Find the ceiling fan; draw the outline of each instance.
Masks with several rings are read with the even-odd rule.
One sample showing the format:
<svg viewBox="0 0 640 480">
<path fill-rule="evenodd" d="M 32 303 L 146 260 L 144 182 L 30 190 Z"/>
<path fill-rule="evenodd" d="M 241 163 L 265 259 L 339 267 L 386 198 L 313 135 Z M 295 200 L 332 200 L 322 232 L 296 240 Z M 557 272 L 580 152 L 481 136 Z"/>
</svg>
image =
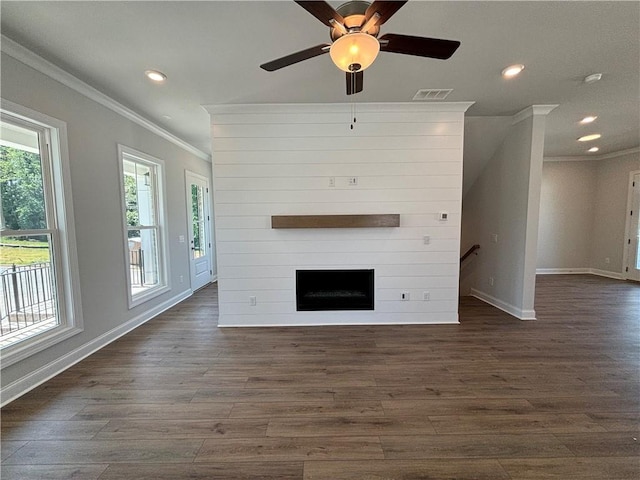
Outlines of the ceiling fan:
<svg viewBox="0 0 640 480">
<path fill-rule="evenodd" d="M 333 43 L 324 43 L 277 59 L 261 65 L 262 69 L 270 72 L 329 52 L 336 67 L 346 72 L 346 94 L 351 95 L 363 91 L 363 71 L 371 65 L 380 51 L 440 59 L 449 59 L 460 45 L 458 41 L 421 37 L 388 33 L 378 38 L 380 26 L 392 17 L 408 0 L 392 1 L 376 0 L 372 3 L 357 0 L 348 2 L 335 9 L 325 1 L 296 1 L 297 4 L 330 28 L 330 36 Z"/>
</svg>

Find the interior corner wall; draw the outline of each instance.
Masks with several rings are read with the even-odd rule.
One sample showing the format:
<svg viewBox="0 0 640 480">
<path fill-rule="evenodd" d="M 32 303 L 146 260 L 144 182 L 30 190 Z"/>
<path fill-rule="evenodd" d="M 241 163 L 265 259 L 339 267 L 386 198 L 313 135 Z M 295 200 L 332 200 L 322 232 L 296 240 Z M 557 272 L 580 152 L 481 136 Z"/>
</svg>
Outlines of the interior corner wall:
<svg viewBox="0 0 640 480">
<path fill-rule="evenodd" d="M 538 259 L 537 268 L 542 269 L 560 269 L 568 271 L 584 269 L 589 266 L 595 200 L 597 164 L 592 161 L 546 161 L 543 166 L 543 178 L 541 195 L 540 224 L 538 247 Z"/>
<path fill-rule="evenodd" d="M 623 260 L 625 245 L 625 234 L 627 210 L 627 201 L 629 178 L 629 172 L 640 170 L 640 152 L 636 152 L 597 161 L 597 181 L 594 193 L 593 226 L 591 235 L 590 266 L 594 270 L 619 274 L 623 272 Z"/>
<path fill-rule="evenodd" d="M 548 161 L 544 163 L 541 201 L 538 258 L 538 270 L 562 273 L 586 273 L 594 271 L 614 277 L 622 276 L 625 239 L 626 215 L 629 173 L 640 170 L 640 152 L 634 152 L 607 159 L 587 161 Z"/>
<path fill-rule="evenodd" d="M 475 243 L 481 246 L 478 256 L 472 260 L 473 266 L 465 281 L 472 294 L 522 319 L 534 319 L 533 298 L 535 290 L 535 264 L 537 253 L 538 211 L 542 165 L 542 150 L 544 138 L 544 116 L 532 115 L 511 126 L 505 139 L 485 168 L 463 199 L 462 232 L 462 251 Z M 497 234 L 497 243 L 492 240 Z"/>
<path fill-rule="evenodd" d="M 188 223 L 186 201 L 185 168 L 211 179 L 211 164 L 83 95 L 2 52 L 1 95 L 4 99 L 61 120 L 67 123 L 71 185 L 72 189 L 84 330 L 80 333 L 21 361 L 2 369 L 2 389 L 13 385 L 26 390 L 45 379 L 52 365 L 65 366 L 77 359 L 74 355 L 100 345 L 103 340 L 133 322 L 143 319 L 191 293 L 188 281 L 181 283 L 180 278 L 189 279 L 189 259 L 188 244 L 179 242 L 179 235 L 187 236 Z M 165 164 L 168 241 L 168 267 L 170 291 L 129 310 L 125 280 L 126 271 L 118 168 L 117 143 L 131 147 L 163 160 Z"/>
</svg>

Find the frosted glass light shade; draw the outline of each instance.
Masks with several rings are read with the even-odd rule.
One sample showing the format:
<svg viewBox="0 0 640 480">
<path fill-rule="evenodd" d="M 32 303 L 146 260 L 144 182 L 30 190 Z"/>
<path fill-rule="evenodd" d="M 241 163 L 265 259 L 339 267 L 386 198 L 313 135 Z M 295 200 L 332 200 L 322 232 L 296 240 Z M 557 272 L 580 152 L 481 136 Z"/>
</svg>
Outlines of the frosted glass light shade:
<svg viewBox="0 0 640 480">
<path fill-rule="evenodd" d="M 380 44 L 376 38 L 368 34 L 358 32 L 346 34 L 335 40 L 330 49 L 330 55 L 335 65 L 340 69 L 346 72 L 355 72 L 364 70 L 372 64 L 378 55 L 380 48 Z"/>
</svg>

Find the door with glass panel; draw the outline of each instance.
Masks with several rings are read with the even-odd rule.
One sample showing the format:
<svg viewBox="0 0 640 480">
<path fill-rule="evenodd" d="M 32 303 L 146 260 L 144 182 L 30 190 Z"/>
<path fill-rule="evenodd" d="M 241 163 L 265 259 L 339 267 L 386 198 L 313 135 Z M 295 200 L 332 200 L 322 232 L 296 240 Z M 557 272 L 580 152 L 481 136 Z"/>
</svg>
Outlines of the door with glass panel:
<svg viewBox="0 0 640 480">
<path fill-rule="evenodd" d="M 190 271 L 191 289 L 194 291 L 210 283 L 212 278 L 211 257 L 211 241 L 209 193 L 209 182 L 205 177 L 186 171 L 186 178 L 187 204 L 189 226 L 188 230 L 189 236 Z"/>
</svg>

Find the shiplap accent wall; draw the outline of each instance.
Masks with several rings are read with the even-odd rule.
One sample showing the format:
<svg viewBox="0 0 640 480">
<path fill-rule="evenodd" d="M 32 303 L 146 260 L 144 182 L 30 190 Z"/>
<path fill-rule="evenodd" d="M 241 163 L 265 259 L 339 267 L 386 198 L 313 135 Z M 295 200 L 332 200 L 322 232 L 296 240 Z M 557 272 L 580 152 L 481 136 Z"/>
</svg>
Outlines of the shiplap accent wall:
<svg viewBox="0 0 640 480">
<path fill-rule="evenodd" d="M 351 104 L 233 105 L 207 107 L 212 119 L 212 132 L 220 319 L 219 326 L 429 323 L 457 323 L 464 113 L 471 103 L 404 104 L 357 104 L 355 128 L 351 129 Z M 375 309 L 371 311 L 296 312 L 295 299 L 295 269 L 364 269 L 375 268 Z M 281 230 L 270 228 L 271 215 L 338 214 L 377 214 L 400 213 L 400 228 L 324 229 Z M 439 221 L 438 213 L 449 212 L 448 222 Z M 410 301 L 401 301 L 401 292 L 410 292 Z M 358 177 L 356 186 L 349 186 L 348 177 Z M 423 301 L 423 292 L 430 292 L 430 301 Z M 256 306 L 250 306 L 249 297 L 256 296 Z M 424 235 L 430 236 L 430 244 L 424 244 Z M 335 178 L 335 187 L 329 186 L 330 177 Z"/>
</svg>

